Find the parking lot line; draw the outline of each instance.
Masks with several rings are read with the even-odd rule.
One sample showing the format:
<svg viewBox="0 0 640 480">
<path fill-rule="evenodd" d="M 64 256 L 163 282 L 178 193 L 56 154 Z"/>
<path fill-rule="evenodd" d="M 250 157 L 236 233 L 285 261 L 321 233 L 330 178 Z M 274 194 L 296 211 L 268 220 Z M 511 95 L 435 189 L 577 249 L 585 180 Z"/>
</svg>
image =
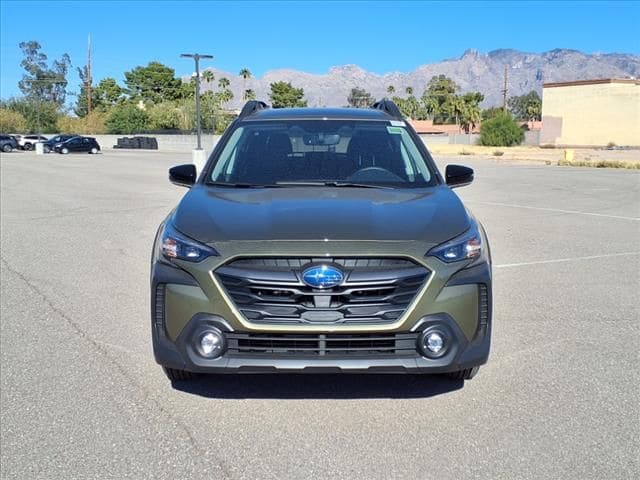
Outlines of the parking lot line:
<svg viewBox="0 0 640 480">
<path fill-rule="evenodd" d="M 562 263 L 563 262 L 580 261 L 597 259 L 615 257 L 640 255 L 640 252 L 623 252 L 619 253 L 607 254 L 588 256 L 567 258 L 543 260 L 527 262 L 513 263 L 509 264 L 493 265 L 494 268 L 510 268 L 524 266 L 544 264 Z"/>
<path fill-rule="evenodd" d="M 559 213 L 581 215 L 601 217 L 636 221 L 640 221 L 640 217 L 634 217 L 614 215 L 598 213 L 559 209 L 551 208 L 522 205 L 502 203 L 498 202 L 468 201 L 466 203 L 474 203 L 486 205 L 499 206 L 514 208 L 518 208 L 534 210 L 554 212 Z"/>
</svg>

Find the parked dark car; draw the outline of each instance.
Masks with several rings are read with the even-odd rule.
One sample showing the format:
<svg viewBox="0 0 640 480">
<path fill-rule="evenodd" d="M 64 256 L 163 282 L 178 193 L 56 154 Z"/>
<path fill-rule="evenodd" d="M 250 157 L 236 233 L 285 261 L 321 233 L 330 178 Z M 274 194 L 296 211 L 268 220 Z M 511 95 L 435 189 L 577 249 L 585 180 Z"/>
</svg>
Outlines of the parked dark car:
<svg viewBox="0 0 640 480">
<path fill-rule="evenodd" d="M 17 141 L 14 136 L 8 135 L 0 135 L 0 149 L 4 152 L 10 152 L 14 149 L 17 149 L 18 145 Z"/>
<path fill-rule="evenodd" d="M 151 257 L 151 329 L 155 358 L 173 382 L 188 380 L 201 373 L 338 373 L 384 373 L 447 374 L 459 380 L 471 379 L 489 357 L 492 322 L 492 276 L 489 243 L 483 227 L 452 189 L 470 184 L 475 176 L 471 168 L 449 164 L 441 175 L 427 148 L 393 102 L 384 99 L 370 109 L 296 108 L 271 109 L 263 102 L 249 101 L 216 146 L 201 173 L 191 164 L 171 168 L 168 180 L 190 189 L 159 227 Z"/>
<path fill-rule="evenodd" d="M 91 137 L 76 136 L 54 146 L 54 151 L 58 153 L 66 154 L 74 152 L 81 152 L 97 154 L 101 149 L 95 138 Z"/>
<path fill-rule="evenodd" d="M 53 151 L 55 146 L 79 135 L 63 134 L 65 135 L 58 135 L 47 140 L 44 144 L 44 152 L 47 153 Z"/>
</svg>

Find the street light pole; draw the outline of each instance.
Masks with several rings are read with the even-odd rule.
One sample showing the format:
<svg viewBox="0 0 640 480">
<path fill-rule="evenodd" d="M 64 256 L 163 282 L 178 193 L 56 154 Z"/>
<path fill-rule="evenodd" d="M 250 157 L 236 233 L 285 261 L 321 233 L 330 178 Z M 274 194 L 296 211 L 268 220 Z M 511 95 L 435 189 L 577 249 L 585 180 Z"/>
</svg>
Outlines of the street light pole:
<svg viewBox="0 0 640 480">
<path fill-rule="evenodd" d="M 199 63 L 200 59 L 213 59 L 213 55 L 208 55 L 202 54 L 195 53 L 191 54 L 181 54 L 180 56 L 184 58 L 193 58 L 195 62 L 196 80 L 195 90 L 196 110 L 196 120 L 197 142 L 197 150 L 202 150 L 201 141 L 200 95 L 200 74 Z"/>
</svg>

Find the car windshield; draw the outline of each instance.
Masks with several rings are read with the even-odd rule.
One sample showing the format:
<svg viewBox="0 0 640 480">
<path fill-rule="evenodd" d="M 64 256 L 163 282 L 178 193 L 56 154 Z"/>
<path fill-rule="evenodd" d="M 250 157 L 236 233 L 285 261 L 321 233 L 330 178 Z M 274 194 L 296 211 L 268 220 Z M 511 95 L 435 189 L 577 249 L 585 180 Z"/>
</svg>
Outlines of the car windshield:
<svg viewBox="0 0 640 480">
<path fill-rule="evenodd" d="M 417 147 L 402 121 L 307 120 L 269 121 L 246 122 L 234 130 L 216 161 L 208 178 L 209 182 L 217 185 L 234 184 L 245 186 L 283 186 L 299 184 L 310 186 L 379 186 L 405 188 L 425 187 L 434 185 L 434 176 L 427 161 Z"/>
</svg>

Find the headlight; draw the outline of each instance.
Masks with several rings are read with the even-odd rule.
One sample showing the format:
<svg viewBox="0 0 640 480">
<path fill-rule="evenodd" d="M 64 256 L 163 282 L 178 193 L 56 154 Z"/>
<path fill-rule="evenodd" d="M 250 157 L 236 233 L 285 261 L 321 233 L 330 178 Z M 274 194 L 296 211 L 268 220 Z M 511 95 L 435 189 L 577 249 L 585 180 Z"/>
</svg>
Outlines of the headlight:
<svg viewBox="0 0 640 480">
<path fill-rule="evenodd" d="M 214 249 L 193 240 L 176 230 L 172 225 L 170 221 L 167 221 L 162 234 L 161 249 L 163 255 L 169 259 L 177 259 L 192 262 L 199 262 L 210 256 L 217 256 L 218 254 Z"/>
<path fill-rule="evenodd" d="M 472 225 L 471 228 L 461 235 L 447 242 L 435 247 L 429 251 L 427 255 L 434 256 L 447 263 L 455 262 L 463 260 L 474 259 L 480 257 L 482 253 L 482 237 L 475 221 L 471 220 Z"/>
</svg>

